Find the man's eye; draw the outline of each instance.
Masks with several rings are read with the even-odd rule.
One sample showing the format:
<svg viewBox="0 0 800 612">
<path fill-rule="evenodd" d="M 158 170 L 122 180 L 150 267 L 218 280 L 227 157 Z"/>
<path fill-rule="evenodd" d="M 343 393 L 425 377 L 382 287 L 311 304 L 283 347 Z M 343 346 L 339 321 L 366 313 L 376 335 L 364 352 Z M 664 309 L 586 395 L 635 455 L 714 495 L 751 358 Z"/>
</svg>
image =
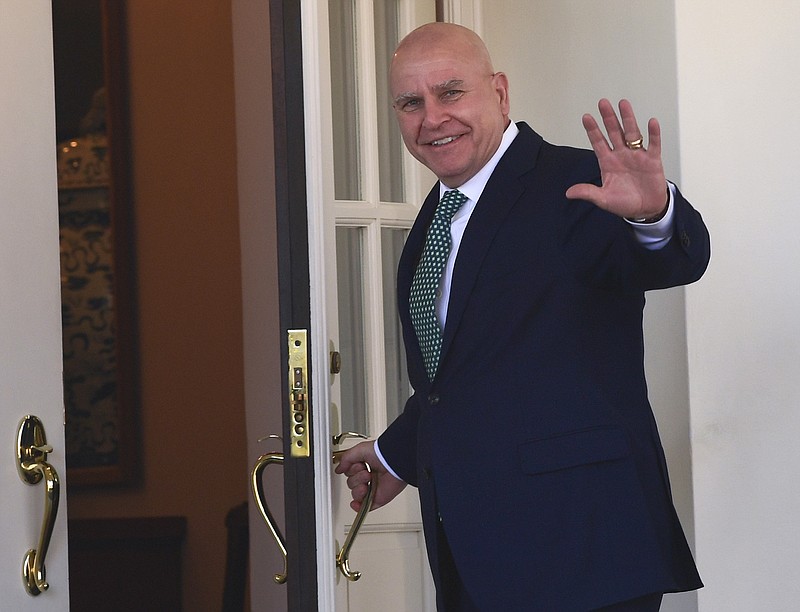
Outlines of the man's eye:
<svg viewBox="0 0 800 612">
<path fill-rule="evenodd" d="M 401 109 L 405 111 L 410 111 L 415 109 L 420 106 L 420 101 L 415 99 L 411 99 L 413 100 L 408 100 L 401 105 Z"/>
<path fill-rule="evenodd" d="M 458 98 L 464 92 L 461 90 L 449 90 L 444 93 L 442 97 L 446 99 L 451 99 Z"/>
</svg>

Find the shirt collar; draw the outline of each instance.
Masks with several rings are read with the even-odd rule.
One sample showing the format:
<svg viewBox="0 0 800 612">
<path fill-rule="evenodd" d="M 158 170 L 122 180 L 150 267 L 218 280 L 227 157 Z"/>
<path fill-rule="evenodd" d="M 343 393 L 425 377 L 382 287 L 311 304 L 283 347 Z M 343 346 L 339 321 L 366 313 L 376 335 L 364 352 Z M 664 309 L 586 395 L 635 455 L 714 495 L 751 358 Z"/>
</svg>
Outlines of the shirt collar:
<svg viewBox="0 0 800 612">
<path fill-rule="evenodd" d="M 519 127 L 511 120 L 509 125 L 504 132 L 501 142 L 497 150 L 487 163 L 471 178 L 457 189 L 473 202 L 477 202 L 494 170 L 502 157 L 513 141 L 519 132 Z M 440 198 L 450 189 L 440 182 Z"/>
</svg>

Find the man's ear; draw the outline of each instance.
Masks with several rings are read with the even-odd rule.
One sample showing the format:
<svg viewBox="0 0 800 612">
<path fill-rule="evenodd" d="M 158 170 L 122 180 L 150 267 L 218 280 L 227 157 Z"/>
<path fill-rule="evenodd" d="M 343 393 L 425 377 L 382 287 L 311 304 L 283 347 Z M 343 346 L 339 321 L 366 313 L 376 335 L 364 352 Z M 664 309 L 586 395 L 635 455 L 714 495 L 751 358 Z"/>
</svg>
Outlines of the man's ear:
<svg viewBox="0 0 800 612">
<path fill-rule="evenodd" d="M 507 75 L 502 72 L 497 72 L 492 75 L 492 84 L 499 97 L 500 107 L 504 116 L 508 115 L 510 111 L 509 86 Z"/>
</svg>

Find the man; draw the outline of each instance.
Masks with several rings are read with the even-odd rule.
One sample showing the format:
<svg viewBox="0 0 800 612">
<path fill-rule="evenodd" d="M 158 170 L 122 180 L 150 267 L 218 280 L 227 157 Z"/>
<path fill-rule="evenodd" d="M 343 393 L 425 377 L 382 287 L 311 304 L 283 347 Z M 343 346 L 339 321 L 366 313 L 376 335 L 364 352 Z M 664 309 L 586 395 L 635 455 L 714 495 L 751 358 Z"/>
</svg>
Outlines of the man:
<svg viewBox="0 0 800 612">
<path fill-rule="evenodd" d="M 550 145 L 526 125 L 510 122 L 507 76 L 494 70 L 483 42 L 470 29 L 436 22 L 415 30 L 401 42 L 391 64 L 390 81 L 396 114 L 407 149 L 440 178 L 418 215 L 398 265 L 398 299 L 413 393 L 404 410 L 375 443 L 365 442 L 344 454 L 336 471 L 347 475 L 355 509 L 360 508 L 369 478 L 364 462 L 378 470 L 374 509 L 391 501 L 408 483 L 418 487 L 427 547 L 441 610 L 531 610 L 536 611 L 659 610 L 662 593 L 696 589 L 702 585 L 673 507 L 664 456 L 647 395 L 643 363 L 642 315 L 645 291 L 693 282 L 703 274 L 711 254 L 708 234 L 699 215 L 665 178 L 661 160 L 659 123 L 650 119 L 646 149 L 630 103 L 620 102 L 620 121 L 608 100 L 598 104 L 608 141 L 591 115 L 582 119 L 594 152 Z M 443 272 L 433 263 L 440 252 Z"/>
</svg>

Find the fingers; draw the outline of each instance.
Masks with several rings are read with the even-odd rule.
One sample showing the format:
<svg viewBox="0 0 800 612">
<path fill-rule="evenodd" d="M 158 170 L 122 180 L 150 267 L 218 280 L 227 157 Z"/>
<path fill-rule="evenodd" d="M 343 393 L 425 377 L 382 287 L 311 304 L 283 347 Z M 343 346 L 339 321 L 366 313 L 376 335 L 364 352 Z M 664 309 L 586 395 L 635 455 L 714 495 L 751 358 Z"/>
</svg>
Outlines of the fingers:
<svg viewBox="0 0 800 612">
<path fill-rule="evenodd" d="M 360 463 L 361 469 L 348 477 L 346 482 L 351 494 L 352 500 L 349 506 L 356 511 L 358 511 L 369 494 L 369 488 L 370 484 L 376 476 L 376 474 L 368 471 Z M 382 504 L 375 498 L 373 501 L 371 510 L 379 508 Z M 380 486 L 380 480 L 376 486 Z"/>
<path fill-rule="evenodd" d="M 598 155 L 606 152 L 610 152 L 611 148 L 602 131 L 594 118 L 591 114 L 585 114 L 582 118 L 582 122 L 588 138 L 593 149 Z"/>
<path fill-rule="evenodd" d="M 368 494 L 369 490 L 367 485 L 363 485 L 358 487 L 351 490 L 351 495 L 352 499 L 351 506 L 352 507 L 354 503 L 360 505 L 366 498 Z"/>
<path fill-rule="evenodd" d="M 642 135 L 631 104 L 628 100 L 624 99 L 619 101 L 620 116 L 622 120 L 622 125 L 623 137 L 625 144 L 642 140 Z"/>
<path fill-rule="evenodd" d="M 594 202 L 601 202 L 603 194 L 600 188 L 591 184 L 576 184 L 567 189 L 565 196 L 569 199 L 584 200 Z"/>
<path fill-rule="evenodd" d="M 346 484 L 351 493 L 354 502 L 360 503 L 366 496 L 368 491 L 368 486 L 372 479 L 373 474 L 366 469 L 366 465 L 362 462 L 355 462 L 344 468 L 341 464 L 336 466 L 335 471 L 337 473 L 347 475 Z"/>
<path fill-rule="evenodd" d="M 358 459 L 354 457 L 352 458 L 345 454 L 334 458 L 335 467 L 334 469 L 335 473 L 340 474 L 346 474 L 352 467 L 358 463 Z"/>
<path fill-rule="evenodd" d="M 359 510 L 368 492 L 368 485 L 373 475 L 367 470 L 364 458 L 364 447 L 358 445 L 340 455 L 334 471 L 338 474 L 344 474 L 347 478 L 346 483 L 351 492 L 353 501 L 349 504 L 355 511 Z"/>
<path fill-rule="evenodd" d="M 651 155 L 661 157 L 661 137 L 660 124 L 656 118 L 651 118 L 648 123 L 648 151 Z"/>
<path fill-rule="evenodd" d="M 606 99 L 601 99 L 598 104 L 598 109 L 610 141 L 614 149 L 625 146 L 625 134 L 615 111 L 610 101 Z"/>
<path fill-rule="evenodd" d="M 378 465 L 378 459 L 374 452 L 373 441 L 367 441 L 358 444 L 352 448 L 339 455 L 335 472 L 339 474 L 346 474 L 350 475 L 353 466 L 359 465 L 363 466 L 365 462 L 370 463 L 370 465 Z"/>
<path fill-rule="evenodd" d="M 390 474 L 383 465 L 375 451 L 374 441 L 365 441 L 338 455 L 339 461 L 335 469 L 335 473 L 347 475 L 346 483 L 351 492 L 353 500 L 350 505 L 353 510 L 359 510 L 367 496 L 370 481 L 377 489 L 370 509 L 377 509 L 391 501 L 406 487 L 406 483 Z M 371 471 L 367 469 L 367 464 L 371 466 Z"/>
<path fill-rule="evenodd" d="M 372 480 L 372 473 L 363 468 L 348 476 L 347 483 L 348 488 L 352 490 L 358 487 L 367 485 Z"/>
<path fill-rule="evenodd" d="M 598 109 L 612 148 L 617 149 L 630 146 L 629 143 L 642 143 L 643 136 L 631 104 L 626 98 L 619 101 L 619 116 L 610 101 L 604 98 L 599 101 Z M 660 128 L 656 120 L 651 119 L 648 125 L 648 148 L 655 145 L 660 155 Z M 600 140 L 589 132 L 599 128 L 591 115 L 584 115 L 583 124 L 592 143 L 593 147 L 597 151 L 595 144 Z"/>
</svg>

